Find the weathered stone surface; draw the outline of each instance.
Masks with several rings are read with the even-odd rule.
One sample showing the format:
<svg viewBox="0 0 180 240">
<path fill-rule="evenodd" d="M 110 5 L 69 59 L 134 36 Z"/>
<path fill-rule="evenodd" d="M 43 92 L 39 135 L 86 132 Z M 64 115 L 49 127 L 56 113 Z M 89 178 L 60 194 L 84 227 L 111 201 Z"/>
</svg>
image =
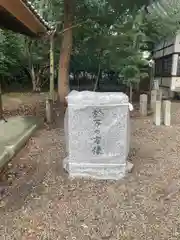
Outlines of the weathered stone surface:
<svg viewBox="0 0 180 240">
<path fill-rule="evenodd" d="M 127 173 L 131 173 L 132 172 L 134 167 L 133 163 L 132 163 L 128 161 L 127 160 L 126 171 Z"/>
<path fill-rule="evenodd" d="M 17 153 L 30 137 L 38 127 L 41 123 L 40 119 L 36 117 L 22 117 L 18 116 L 16 117 L 12 117 L 6 120 L 8 121 L 6 122 L 2 120 L 0 122 L 0 168 L 5 164 L 13 157 L 15 153 Z"/>
<path fill-rule="evenodd" d="M 53 100 L 49 99 L 47 99 L 46 102 L 46 119 L 48 123 L 52 123 L 53 117 Z"/>
<path fill-rule="evenodd" d="M 147 106 L 148 98 L 146 94 L 142 94 L 141 96 L 140 94 L 140 114 L 143 116 L 147 116 Z"/>
<path fill-rule="evenodd" d="M 155 110 L 155 105 L 157 97 L 157 90 L 153 90 L 152 89 L 151 94 L 150 106 L 153 111 Z"/>
<path fill-rule="evenodd" d="M 155 105 L 154 118 L 154 123 L 156 126 L 160 126 L 161 124 L 161 101 L 156 101 Z"/>
<path fill-rule="evenodd" d="M 165 126 L 170 126 L 171 124 L 171 101 L 167 100 L 163 101 L 163 116 L 164 120 L 163 121 Z"/>
<path fill-rule="evenodd" d="M 163 94 L 161 89 L 160 88 L 157 92 L 157 96 L 156 100 L 158 101 L 162 101 Z"/>
</svg>

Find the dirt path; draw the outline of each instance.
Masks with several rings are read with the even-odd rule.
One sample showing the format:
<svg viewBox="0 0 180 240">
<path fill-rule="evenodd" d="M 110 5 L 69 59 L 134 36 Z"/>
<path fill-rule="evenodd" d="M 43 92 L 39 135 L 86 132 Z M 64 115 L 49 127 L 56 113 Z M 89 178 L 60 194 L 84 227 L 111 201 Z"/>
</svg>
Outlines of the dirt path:
<svg viewBox="0 0 180 240">
<path fill-rule="evenodd" d="M 32 104 L 36 102 L 45 100 L 48 94 L 49 93 L 44 92 L 40 93 L 33 93 L 29 92 L 21 93 L 16 92 L 14 93 L 7 93 L 2 96 L 3 103 L 3 107 L 8 110 L 13 110 L 17 109 L 20 105 L 25 104 Z"/>
<path fill-rule="evenodd" d="M 67 239 L 70 240 L 90 239 L 95 240 L 101 239 L 116 240 L 131 240 L 129 239 L 144 240 L 171 240 L 180 239 L 180 140 L 180 105 L 177 103 L 173 105 L 173 127 L 156 127 L 152 125 L 151 119 L 132 119 L 132 141 L 131 145 L 132 149 L 130 159 L 135 165 L 133 172 L 127 175 L 125 179 L 116 182 L 106 181 L 96 181 L 76 180 L 70 181 L 62 170 L 62 160 L 64 156 L 64 134 L 61 128 L 51 129 L 53 130 L 44 129 L 40 131 L 32 138 L 27 146 L 18 154 L 9 167 L 8 173 L 10 176 L 10 186 L 2 188 L 5 197 L 1 200 L 0 229 L 0 239 L 10 240 L 59 240 Z M 6 184 L 6 178 L 2 183 Z"/>
</svg>

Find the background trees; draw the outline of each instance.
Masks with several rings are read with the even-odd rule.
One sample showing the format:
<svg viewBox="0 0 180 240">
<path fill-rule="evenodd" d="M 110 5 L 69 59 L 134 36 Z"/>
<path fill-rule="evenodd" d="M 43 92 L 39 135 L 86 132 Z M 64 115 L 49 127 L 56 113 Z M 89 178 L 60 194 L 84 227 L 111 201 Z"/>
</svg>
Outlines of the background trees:
<svg viewBox="0 0 180 240">
<path fill-rule="evenodd" d="M 55 40 L 55 76 L 58 83 L 58 94 L 62 103 L 69 90 L 69 79 L 80 84 L 80 79 L 91 78 L 94 85 L 94 90 L 98 90 L 100 82 L 105 84 L 104 78 L 105 74 L 109 80 L 110 78 L 109 72 L 113 73 L 116 80 L 119 84 L 125 84 L 131 88 L 137 86 L 140 78 L 146 76 L 148 72 L 148 63 L 143 57 L 143 51 L 147 50 L 151 52 L 154 42 L 163 38 L 176 32 L 179 26 L 179 15 L 180 5 L 178 1 L 170 1 L 160 0 L 148 7 L 149 1 L 139 0 L 138 1 L 124 0 L 119 3 L 119 0 L 78 0 L 74 1 L 70 0 L 32 0 L 33 3 L 43 16 L 56 27 L 57 34 Z M 3 80 L 3 85 L 21 83 L 23 87 L 31 84 L 33 91 L 38 91 L 49 82 L 49 38 L 47 37 L 39 41 L 31 41 L 20 35 L 14 34 L 8 31 L 1 30 L 0 35 L 1 64 L 0 69 L 1 80 Z"/>
</svg>

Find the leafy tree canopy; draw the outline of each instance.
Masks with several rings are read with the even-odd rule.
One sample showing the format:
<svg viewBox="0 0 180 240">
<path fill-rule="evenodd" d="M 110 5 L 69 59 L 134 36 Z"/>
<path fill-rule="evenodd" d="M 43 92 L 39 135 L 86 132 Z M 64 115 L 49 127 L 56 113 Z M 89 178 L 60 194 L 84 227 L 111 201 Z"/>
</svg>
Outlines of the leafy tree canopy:
<svg viewBox="0 0 180 240">
<path fill-rule="evenodd" d="M 147 66 L 147 62 L 143 58 L 143 51 L 147 49 L 151 50 L 154 42 L 163 38 L 168 35 L 172 35 L 178 30 L 180 17 L 179 15 L 180 5 L 179 0 L 166 0 L 152 1 L 138 0 L 134 1 L 130 0 L 77 0 L 73 2 L 73 48 L 71 56 L 71 70 L 74 71 L 78 70 L 93 71 L 97 73 L 99 66 L 104 70 L 113 70 L 121 75 L 127 84 L 130 82 L 138 82 L 142 74 L 141 69 Z M 39 41 L 32 41 L 30 56 L 28 53 L 28 40 L 24 37 L 7 31 L 1 30 L 0 35 L 0 49 L 1 63 L 0 72 L 1 78 L 10 78 L 20 72 L 25 68 L 29 71 L 29 62 L 32 61 L 36 75 L 42 67 L 49 64 L 49 42 L 47 38 Z M 32 2 L 39 11 L 43 17 L 56 26 L 58 33 L 62 32 L 64 19 L 64 2 L 69 0 L 33 0 Z M 58 68 L 58 60 L 60 45 L 62 34 L 59 34 L 55 42 L 55 55 L 56 71 Z"/>
</svg>

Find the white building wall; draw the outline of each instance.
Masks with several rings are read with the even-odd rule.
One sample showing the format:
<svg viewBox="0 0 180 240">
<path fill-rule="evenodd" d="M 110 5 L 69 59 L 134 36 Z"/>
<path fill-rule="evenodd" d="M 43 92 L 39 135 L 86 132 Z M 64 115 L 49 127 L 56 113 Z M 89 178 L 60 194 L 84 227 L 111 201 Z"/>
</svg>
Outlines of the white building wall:
<svg viewBox="0 0 180 240">
<path fill-rule="evenodd" d="M 173 54 L 171 53 L 175 52 L 175 46 L 173 45 L 170 46 L 164 49 L 160 50 L 156 52 L 155 51 L 153 56 L 155 60 L 156 59 L 157 59 L 167 55 Z"/>
<path fill-rule="evenodd" d="M 178 57 L 178 54 L 174 54 L 173 56 L 172 67 L 172 74 L 174 77 L 177 73 Z"/>
<path fill-rule="evenodd" d="M 154 59 L 157 59 L 167 55 L 173 54 L 172 69 L 172 77 L 155 77 L 155 81 L 156 79 L 159 83 L 160 88 L 163 89 L 164 96 L 167 96 L 174 92 L 180 92 L 180 77 L 176 77 L 177 73 L 178 59 L 178 57 L 180 53 L 180 34 L 177 34 L 175 38 L 170 39 L 164 42 L 163 40 L 160 44 L 157 44 L 154 50 L 154 56 L 153 54 Z"/>
<path fill-rule="evenodd" d="M 174 52 L 177 52 L 175 53 L 180 52 L 180 34 L 178 34 L 175 39 L 175 47 Z"/>
</svg>

